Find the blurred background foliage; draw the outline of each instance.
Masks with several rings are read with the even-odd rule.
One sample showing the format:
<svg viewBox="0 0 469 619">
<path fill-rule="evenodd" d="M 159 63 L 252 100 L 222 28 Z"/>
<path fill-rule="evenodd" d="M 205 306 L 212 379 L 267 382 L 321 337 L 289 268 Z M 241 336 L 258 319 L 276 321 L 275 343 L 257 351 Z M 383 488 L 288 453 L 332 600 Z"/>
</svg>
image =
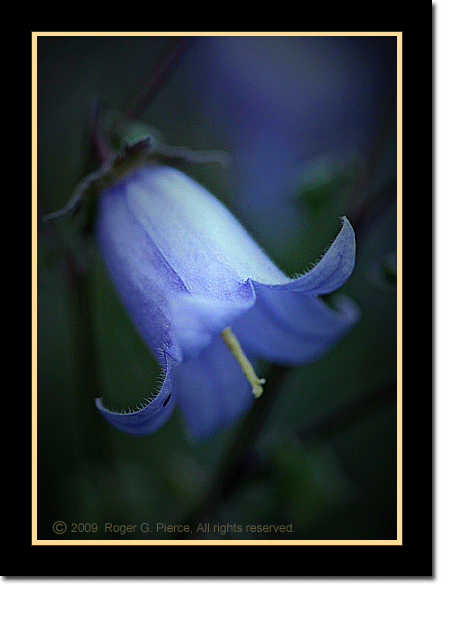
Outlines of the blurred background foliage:
<svg viewBox="0 0 469 619">
<path fill-rule="evenodd" d="M 52 522 L 62 520 L 69 526 L 62 539 L 124 539 L 118 534 L 104 534 L 104 524 L 148 524 L 154 533 L 134 532 L 125 539 L 164 539 L 171 536 L 155 532 L 157 523 L 193 523 L 192 539 L 392 539 L 396 538 L 396 352 L 396 40 L 393 36 L 325 37 L 197 37 L 184 41 L 184 52 L 138 120 L 152 126 L 168 144 L 197 150 L 224 149 L 233 157 L 230 168 L 196 164 L 183 169 L 225 202 L 287 275 L 301 273 L 319 259 L 340 228 L 339 216 L 348 215 L 357 233 L 357 267 L 342 290 L 361 306 L 362 320 L 329 354 L 311 364 L 278 373 L 275 390 L 261 423 L 233 457 L 245 420 L 199 444 L 187 437 L 177 409 L 167 424 L 152 436 L 137 438 L 120 433 L 103 420 L 93 405 L 99 395 L 114 408 L 131 408 L 155 391 L 160 368 L 139 337 L 112 287 L 90 235 L 84 235 L 80 216 L 42 224 L 41 215 L 64 207 L 80 179 L 92 169 L 89 157 L 90 110 L 97 105 L 105 112 L 125 109 L 166 53 L 169 37 L 125 36 L 38 36 L 38 256 L 37 340 L 38 494 L 38 539 L 53 539 Z M 294 533 L 250 533 L 245 526 L 291 524 Z M 71 532 L 73 523 L 98 523 L 99 533 Z M 242 531 L 214 532 L 214 524 L 237 524 Z M 210 525 L 209 532 L 195 534 L 198 522 Z"/>
</svg>

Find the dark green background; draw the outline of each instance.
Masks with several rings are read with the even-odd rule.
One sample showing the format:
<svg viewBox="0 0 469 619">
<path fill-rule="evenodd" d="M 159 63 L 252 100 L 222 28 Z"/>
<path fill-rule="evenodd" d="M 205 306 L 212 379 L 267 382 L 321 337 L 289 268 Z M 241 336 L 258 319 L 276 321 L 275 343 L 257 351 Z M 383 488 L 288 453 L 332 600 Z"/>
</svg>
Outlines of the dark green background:
<svg viewBox="0 0 469 619">
<path fill-rule="evenodd" d="M 311 149 L 312 166 L 307 178 L 292 189 L 292 198 L 302 207 L 307 225 L 273 258 L 289 276 L 303 271 L 316 261 L 339 230 L 339 216 L 348 214 L 357 231 L 357 262 L 354 272 L 342 290 L 359 303 L 362 320 L 330 353 L 312 364 L 289 370 L 251 454 L 251 467 L 204 522 L 212 525 L 208 539 L 275 539 L 275 535 L 213 533 L 213 525 L 292 524 L 294 532 L 281 534 L 280 539 L 396 539 L 396 376 L 396 290 L 394 269 L 384 266 L 396 248 L 395 137 L 395 91 L 376 103 L 388 114 L 364 131 L 367 139 L 346 158 L 342 152 Z M 134 438 L 109 427 L 93 406 L 93 398 L 101 395 L 112 408 L 133 407 L 154 391 L 159 368 L 134 329 L 109 280 L 91 239 L 82 240 L 80 217 L 45 224 L 38 220 L 38 379 L 38 539 L 58 539 L 51 529 L 54 521 L 64 521 L 68 528 L 60 539 L 165 539 L 155 533 L 157 523 L 178 524 L 200 503 L 239 429 L 240 423 L 199 444 L 188 440 L 177 408 L 169 422 L 153 436 Z M 38 216 L 62 208 L 89 167 L 87 133 L 90 104 L 99 96 L 105 106 L 121 110 L 145 78 L 167 41 L 159 37 L 49 37 L 38 38 Z M 204 51 L 195 41 L 142 118 L 162 132 L 169 144 L 193 148 L 234 150 L 233 141 L 206 100 L 194 90 L 193 67 L 202 72 L 210 40 L 204 40 Z M 198 166 L 184 170 L 214 192 L 246 223 L 235 197 L 236 177 L 216 167 Z M 104 534 L 104 522 L 120 525 L 148 523 L 154 533 Z M 72 523 L 98 523 L 99 533 L 72 533 Z M 326 170 L 316 164 L 325 155 L 332 164 Z M 396 67 L 388 60 L 391 75 Z"/>
</svg>

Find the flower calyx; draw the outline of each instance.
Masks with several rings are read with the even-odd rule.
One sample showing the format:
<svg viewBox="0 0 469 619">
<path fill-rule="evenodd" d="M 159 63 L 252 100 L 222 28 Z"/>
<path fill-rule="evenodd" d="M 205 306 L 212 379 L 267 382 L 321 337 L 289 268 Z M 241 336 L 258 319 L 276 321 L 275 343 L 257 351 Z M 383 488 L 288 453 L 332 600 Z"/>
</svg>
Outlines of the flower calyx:
<svg viewBox="0 0 469 619">
<path fill-rule="evenodd" d="M 79 183 L 68 202 L 62 209 L 45 215 L 42 219 L 43 223 L 75 213 L 87 198 L 93 198 L 108 186 L 125 177 L 136 168 L 147 163 L 153 163 L 171 165 L 175 167 L 184 163 L 195 164 L 202 164 L 207 163 L 227 166 L 230 162 L 230 156 L 222 151 L 192 151 L 184 147 L 171 147 L 155 141 L 152 136 L 147 135 L 132 143 L 124 141 L 120 152 L 106 160 L 98 170 L 88 175 Z"/>
</svg>

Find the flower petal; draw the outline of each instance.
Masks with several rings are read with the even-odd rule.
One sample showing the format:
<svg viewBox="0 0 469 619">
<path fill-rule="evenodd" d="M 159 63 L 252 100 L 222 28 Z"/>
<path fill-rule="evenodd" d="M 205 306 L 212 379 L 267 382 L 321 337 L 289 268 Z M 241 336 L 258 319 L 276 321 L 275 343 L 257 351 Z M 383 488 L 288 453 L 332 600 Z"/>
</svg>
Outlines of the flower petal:
<svg viewBox="0 0 469 619">
<path fill-rule="evenodd" d="M 354 231 L 350 223 L 346 217 L 342 217 L 343 225 L 338 235 L 318 263 L 306 274 L 286 284 L 281 284 L 276 287 L 292 291 L 308 291 L 320 295 L 328 294 L 336 290 L 346 282 L 353 270 L 355 263 L 355 258 L 356 248 Z"/>
<path fill-rule="evenodd" d="M 104 261 L 122 300 L 145 341 L 152 351 L 165 350 L 178 361 L 192 357 L 218 333 L 254 302 L 254 295 L 249 278 L 273 285 L 290 281 L 268 258 L 224 206 L 201 186 L 178 170 L 154 165 L 134 170 L 129 176 L 109 187 L 101 194 L 97 225 L 97 238 Z"/>
<path fill-rule="evenodd" d="M 164 354 L 160 356 L 160 362 L 165 373 L 165 377 L 163 383 L 159 392 L 155 398 L 145 406 L 131 413 L 117 412 L 106 409 L 103 404 L 101 398 L 95 400 L 95 404 L 100 412 L 111 425 L 120 430 L 129 434 L 141 436 L 147 435 L 152 433 L 159 429 L 169 418 L 174 408 L 177 399 L 175 391 L 174 378 L 174 370 L 175 362 Z"/>
<path fill-rule="evenodd" d="M 155 353 L 166 348 L 172 339 L 171 326 L 168 316 L 167 298 L 168 292 L 175 293 L 187 290 L 182 281 L 133 214 L 128 202 L 125 183 L 121 182 L 108 188 L 101 194 L 97 222 L 97 240 L 104 262 L 121 299 L 148 347 Z"/>
<path fill-rule="evenodd" d="M 221 291 L 229 291 L 240 282 L 244 282 L 250 277 L 264 283 L 278 284 L 288 281 L 287 277 L 276 267 L 223 204 L 203 187 L 179 170 L 164 166 L 151 165 L 135 170 L 123 183 L 127 207 L 139 225 L 147 234 L 149 239 L 176 272 L 189 292 L 203 296 L 217 297 Z"/>
<path fill-rule="evenodd" d="M 238 363 L 226 346 L 221 337 L 217 337 L 208 348 L 203 351 L 198 357 L 177 366 L 176 371 L 179 388 L 179 405 L 191 434 L 198 439 L 203 439 L 220 430 L 232 423 L 250 408 L 254 400 L 251 386 L 244 375 Z"/>
<path fill-rule="evenodd" d="M 292 292 L 287 288 L 255 285 L 257 298 L 255 306 L 233 324 L 243 349 L 273 362 L 288 365 L 294 365 L 311 361 L 326 351 L 358 321 L 360 314 L 358 307 L 353 301 L 344 295 L 335 295 L 336 310 L 332 309 L 321 299 L 309 292 Z"/>
<path fill-rule="evenodd" d="M 230 300 L 224 300 L 201 297 L 183 293 L 169 296 L 169 305 L 173 330 L 174 340 L 179 352 L 178 359 L 186 361 L 198 355 L 200 351 L 209 346 L 214 338 L 220 334 L 223 329 L 230 325 L 243 313 L 249 310 L 255 304 L 255 294 L 251 282 L 247 282 L 243 285 L 239 286 L 237 294 Z"/>
</svg>

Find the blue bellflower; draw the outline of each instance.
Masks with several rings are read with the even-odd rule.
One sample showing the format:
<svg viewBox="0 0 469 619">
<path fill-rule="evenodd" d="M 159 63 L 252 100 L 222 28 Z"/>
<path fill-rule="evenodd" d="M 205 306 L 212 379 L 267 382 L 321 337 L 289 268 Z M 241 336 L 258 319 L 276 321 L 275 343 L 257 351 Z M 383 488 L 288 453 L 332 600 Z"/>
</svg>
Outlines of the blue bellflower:
<svg viewBox="0 0 469 619">
<path fill-rule="evenodd" d="M 166 422 L 177 402 L 193 437 L 204 438 L 238 419 L 262 393 L 264 380 L 257 377 L 252 361 L 257 356 L 285 366 L 307 363 L 325 352 L 358 320 L 359 310 L 345 295 L 339 297 L 333 310 L 318 296 L 333 292 L 347 280 L 354 268 L 355 240 L 353 229 L 344 216 L 340 232 L 320 261 L 302 277 L 291 279 L 278 269 L 219 200 L 179 170 L 159 165 L 144 165 L 106 188 L 100 195 L 97 222 L 97 240 L 103 259 L 120 296 L 142 337 L 157 359 L 164 373 L 164 380 L 155 398 L 134 412 L 124 413 L 107 410 L 100 399 L 96 400 L 97 408 L 114 427 L 133 435 L 146 435 L 154 432 Z"/>
</svg>

